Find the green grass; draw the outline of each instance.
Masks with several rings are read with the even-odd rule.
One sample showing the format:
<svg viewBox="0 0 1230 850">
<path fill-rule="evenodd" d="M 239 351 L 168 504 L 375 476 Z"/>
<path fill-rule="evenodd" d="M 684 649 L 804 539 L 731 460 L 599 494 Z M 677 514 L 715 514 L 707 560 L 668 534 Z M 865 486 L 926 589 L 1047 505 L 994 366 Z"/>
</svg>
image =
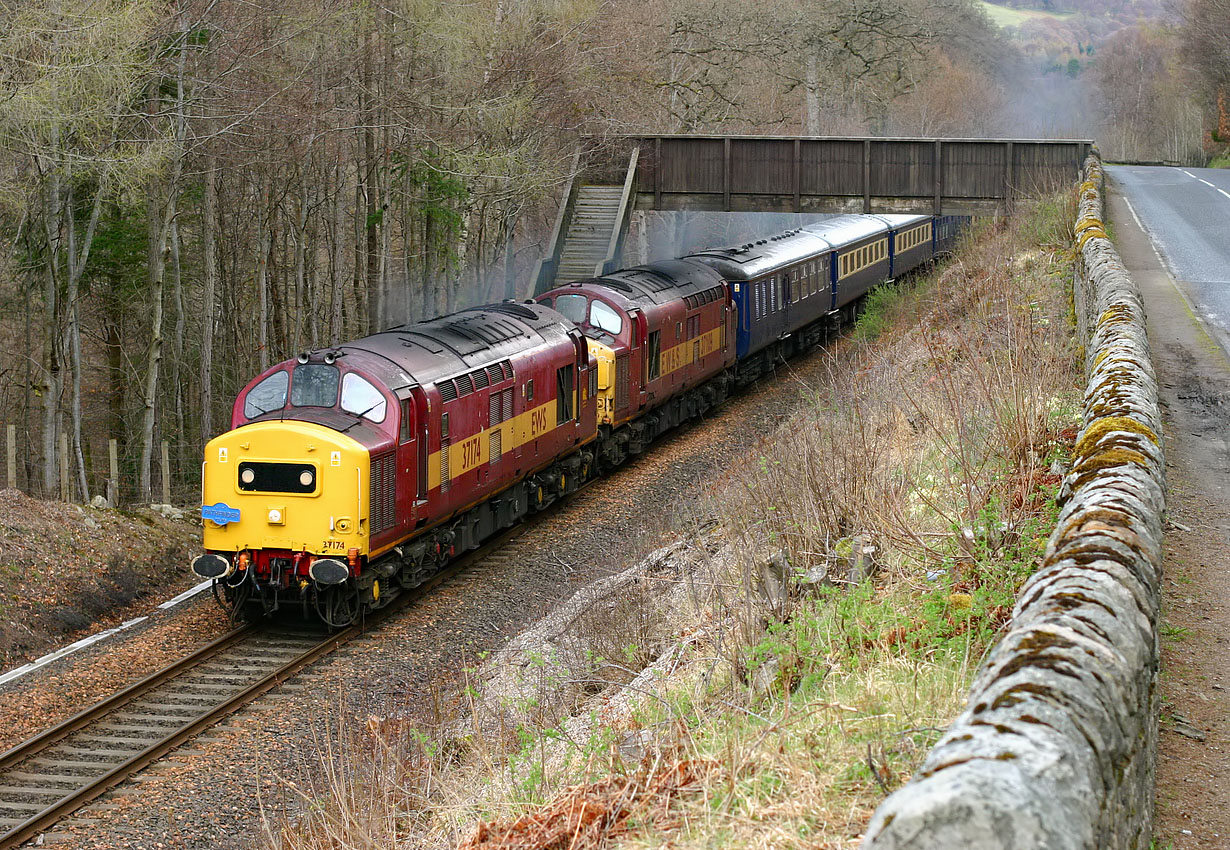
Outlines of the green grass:
<svg viewBox="0 0 1230 850">
<path fill-rule="evenodd" d="M 983 1 L 981 4 L 996 25 L 1000 27 L 1008 27 L 1017 26 L 1027 21 L 1042 18 L 1049 18 L 1061 20 L 1071 17 L 1072 13 L 1055 13 L 1038 10 L 1022 9 L 1014 9 Z"/>
<path fill-rule="evenodd" d="M 1212 168 L 1230 168 L 1230 154 L 1224 154 L 1213 157 L 1210 161 L 1207 167 Z"/>
</svg>

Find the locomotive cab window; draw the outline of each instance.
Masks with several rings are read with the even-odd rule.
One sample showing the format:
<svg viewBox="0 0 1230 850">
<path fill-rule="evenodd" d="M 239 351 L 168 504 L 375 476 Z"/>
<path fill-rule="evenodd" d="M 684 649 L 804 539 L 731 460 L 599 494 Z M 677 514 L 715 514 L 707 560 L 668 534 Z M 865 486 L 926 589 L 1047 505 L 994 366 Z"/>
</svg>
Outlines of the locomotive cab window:
<svg viewBox="0 0 1230 850">
<path fill-rule="evenodd" d="M 251 419 L 268 412 L 283 408 L 286 402 L 289 379 L 288 373 L 284 371 L 279 371 L 272 374 L 250 390 L 245 400 L 244 409 L 244 416 Z"/>
<path fill-rule="evenodd" d="M 582 324 L 586 321 L 587 300 L 586 296 L 578 294 L 564 294 L 556 297 L 554 306 L 556 310 L 574 323 Z"/>
<path fill-rule="evenodd" d="M 660 331 L 656 330 L 649 333 L 647 358 L 648 364 L 648 381 L 657 380 L 660 376 L 661 349 L 660 340 Z"/>
<path fill-rule="evenodd" d="M 573 419 L 573 401 L 574 365 L 568 365 L 557 370 L 557 426 Z"/>
<path fill-rule="evenodd" d="M 356 373 L 347 373 L 342 380 L 341 397 L 341 408 L 346 412 L 351 413 L 377 423 L 383 422 L 387 412 L 386 400 L 380 390 L 360 375 Z"/>
<path fill-rule="evenodd" d="M 619 313 L 603 302 L 594 300 L 591 305 L 589 321 L 590 325 L 618 337 L 622 330 L 623 321 Z"/>
<path fill-rule="evenodd" d="M 337 404 L 340 373 L 336 366 L 324 364 L 302 364 L 295 367 L 292 378 L 290 397 L 291 405 L 298 407 L 332 407 Z"/>
<path fill-rule="evenodd" d="M 534 379 L 530 379 L 526 383 L 525 388 L 526 402 L 533 401 L 534 395 Z"/>
<path fill-rule="evenodd" d="M 409 442 L 413 437 L 413 433 L 411 407 L 411 400 L 407 398 L 399 400 L 400 417 L 399 428 L 399 442 L 404 443 Z"/>
</svg>

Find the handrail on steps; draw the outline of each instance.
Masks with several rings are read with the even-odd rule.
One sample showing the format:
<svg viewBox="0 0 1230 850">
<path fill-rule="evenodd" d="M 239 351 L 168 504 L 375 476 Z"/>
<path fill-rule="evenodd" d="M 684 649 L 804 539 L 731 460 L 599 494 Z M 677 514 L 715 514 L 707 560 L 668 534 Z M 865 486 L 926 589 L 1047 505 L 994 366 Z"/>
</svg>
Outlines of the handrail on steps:
<svg viewBox="0 0 1230 850">
<path fill-rule="evenodd" d="M 569 178 L 564 195 L 564 200 L 558 213 L 553 234 L 545 255 L 536 263 L 533 275 L 534 287 L 533 295 L 537 296 L 552 288 L 565 241 L 564 235 L 571 223 L 579 187 L 580 162 L 582 154 L 582 146 L 578 145 L 571 164 Z"/>
<path fill-rule="evenodd" d="M 594 275 L 599 276 L 615 271 L 621 265 L 623 244 L 634 205 L 633 201 L 636 190 L 636 178 L 640 147 L 636 145 L 631 152 L 619 206 L 605 258 L 595 266 Z"/>
</svg>

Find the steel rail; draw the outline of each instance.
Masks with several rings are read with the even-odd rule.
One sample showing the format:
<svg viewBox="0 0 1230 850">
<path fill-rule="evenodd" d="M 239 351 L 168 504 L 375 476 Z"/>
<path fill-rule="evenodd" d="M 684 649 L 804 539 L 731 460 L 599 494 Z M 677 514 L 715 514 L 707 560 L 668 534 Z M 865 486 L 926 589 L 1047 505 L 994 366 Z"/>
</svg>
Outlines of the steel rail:
<svg viewBox="0 0 1230 850">
<path fill-rule="evenodd" d="M 184 724 L 96 778 L 82 777 L 86 782 L 0 836 L 0 850 L 18 847 L 205 730 L 238 711 L 307 666 L 375 626 L 457 573 L 524 533 L 537 519 L 554 512 L 545 512 L 500 533 L 476 549 L 461 556 L 420 585 L 404 592 L 361 622 L 330 635 L 308 649 L 194 717 L 185 718 Z M 171 681 L 260 631 L 259 627 L 245 624 L 123 690 L 0 755 L 0 772 L 20 764 L 74 733 L 93 725 L 160 685 Z M 570 495 L 586 490 L 589 482 Z"/>
</svg>

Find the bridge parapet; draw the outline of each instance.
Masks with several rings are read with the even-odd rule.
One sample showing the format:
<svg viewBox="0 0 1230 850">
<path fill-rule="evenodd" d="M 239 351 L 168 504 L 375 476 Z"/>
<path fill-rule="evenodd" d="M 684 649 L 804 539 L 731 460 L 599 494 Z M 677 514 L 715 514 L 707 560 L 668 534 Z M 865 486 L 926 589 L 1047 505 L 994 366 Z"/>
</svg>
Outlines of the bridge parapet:
<svg viewBox="0 0 1230 850">
<path fill-rule="evenodd" d="M 1074 181 L 1093 142 L 1088 140 L 949 139 L 848 137 L 798 138 L 742 136 L 654 136 L 627 137 L 625 145 L 613 145 L 613 160 L 628 161 L 623 147 L 638 147 L 636 209 L 829 213 L 912 212 L 943 214 L 989 214 L 1009 208 L 1014 197 L 1048 190 Z M 594 167 L 603 167 L 596 157 Z"/>
</svg>

